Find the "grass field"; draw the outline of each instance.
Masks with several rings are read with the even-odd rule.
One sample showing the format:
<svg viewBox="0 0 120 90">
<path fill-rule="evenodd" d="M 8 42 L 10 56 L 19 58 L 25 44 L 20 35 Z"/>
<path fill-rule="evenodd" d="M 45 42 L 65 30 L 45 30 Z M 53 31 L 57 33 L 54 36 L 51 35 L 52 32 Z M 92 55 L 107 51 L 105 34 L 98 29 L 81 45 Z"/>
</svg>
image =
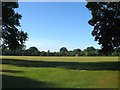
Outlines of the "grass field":
<svg viewBox="0 0 120 90">
<path fill-rule="evenodd" d="M 1 72 L 3 80 L 3 88 L 41 88 L 39 87 L 46 88 L 118 88 L 118 79 L 119 81 L 118 74 L 118 70 L 119 66 L 118 65 L 120 62 L 118 62 L 118 57 L 49 57 L 31 56 L 2 56 L 0 58 L 4 59 L 2 61 L 2 68 Z"/>
</svg>

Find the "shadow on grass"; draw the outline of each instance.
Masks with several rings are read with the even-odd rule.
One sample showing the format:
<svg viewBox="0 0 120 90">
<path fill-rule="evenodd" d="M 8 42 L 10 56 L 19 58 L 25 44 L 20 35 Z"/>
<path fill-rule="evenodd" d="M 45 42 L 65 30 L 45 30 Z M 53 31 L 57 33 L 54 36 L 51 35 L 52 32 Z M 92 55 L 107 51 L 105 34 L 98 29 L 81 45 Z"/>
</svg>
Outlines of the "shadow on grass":
<svg viewBox="0 0 120 90">
<path fill-rule="evenodd" d="M 40 81 L 33 80 L 28 78 L 16 76 L 4 75 L 2 75 L 2 86 L 3 90 L 5 88 L 41 88 L 52 87 L 55 86 L 51 83 Z"/>
<path fill-rule="evenodd" d="M 13 73 L 20 73 L 24 71 L 12 70 L 0 70 L 0 72 L 4 72 Z"/>
<path fill-rule="evenodd" d="M 21 67 L 46 67 L 55 68 L 60 67 L 69 69 L 78 70 L 118 70 L 120 68 L 119 63 L 120 65 L 120 62 L 57 62 L 53 61 L 55 62 L 45 61 L 37 61 L 25 60 L 11 59 L 3 59 L 2 62 L 2 64 L 6 64 L 15 65 Z"/>
<path fill-rule="evenodd" d="M 8 89 L 13 90 L 19 90 L 26 89 L 31 90 L 35 90 L 39 89 L 37 90 L 44 89 L 42 90 L 46 89 L 50 90 L 48 89 L 53 90 L 55 89 L 60 90 L 70 90 L 68 89 L 72 90 L 74 89 L 77 90 L 118 90 L 118 88 L 113 89 L 115 88 L 54 88 L 54 85 L 56 85 L 52 83 L 51 85 L 50 81 L 48 84 L 48 82 L 38 81 L 33 80 L 28 78 L 16 76 L 4 75 L 2 75 L 2 90 L 10 90 Z"/>
</svg>

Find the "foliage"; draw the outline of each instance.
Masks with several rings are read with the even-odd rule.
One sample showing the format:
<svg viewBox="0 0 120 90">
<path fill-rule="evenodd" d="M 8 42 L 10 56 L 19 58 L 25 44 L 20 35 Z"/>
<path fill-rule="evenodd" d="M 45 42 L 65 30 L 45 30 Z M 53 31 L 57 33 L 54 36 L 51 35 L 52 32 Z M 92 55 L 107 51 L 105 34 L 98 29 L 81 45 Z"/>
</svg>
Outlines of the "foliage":
<svg viewBox="0 0 120 90">
<path fill-rule="evenodd" d="M 96 56 L 96 49 L 95 48 L 91 46 L 92 47 L 88 47 L 84 50 L 84 54 L 87 56 Z"/>
<path fill-rule="evenodd" d="M 47 56 L 47 52 L 43 51 L 42 51 L 40 55 L 41 56 Z"/>
<path fill-rule="evenodd" d="M 60 52 L 60 56 L 67 56 L 67 53 L 68 51 L 66 47 L 63 47 L 61 48 L 59 54 Z"/>
<path fill-rule="evenodd" d="M 92 34 L 95 38 L 96 39 L 94 40 L 99 42 L 98 45 L 99 43 L 102 47 L 102 51 L 101 51 L 104 55 L 108 55 L 112 53 L 116 47 L 117 48 L 120 47 L 120 24 L 119 26 L 120 22 L 120 2 L 88 2 L 86 6 L 91 12 L 92 16 L 92 17 L 89 21 L 88 23 L 92 26 L 94 26 L 94 28 L 92 32 Z"/>
<path fill-rule="evenodd" d="M 27 54 L 30 56 L 34 55 L 35 56 L 39 56 L 40 54 L 39 50 L 35 47 L 29 47 L 31 48 L 27 49 Z"/>
<path fill-rule="evenodd" d="M 3 44 L 8 47 L 9 47 L 9 49 L 13 50 L 17 49 L 24 44 L 28 37 L 27 33 L 21 30 L 20 32 L 18 29 L 19 26 L 20 28 L 20 24 L 19 20 L 23 17 L 21 15 L 16 12 L 15 13 L 15 9 L 19 7 L 18 2 L 2 2 L 2 38 L 1 36 L 0 40 L 3 41 Z"/>
<path fill-rule="evenodd" d="M 80 56 L 81 51 L 78 47 L 78 49 L 74 49 L 73 52 L 75 56 Z"/>
<path fill-rule="evenodd" d="M 48 52 L 44 51 L 39 51 L 36 46 L 35 48 L 34 46 L 29 48 L 30 49 L 25 49 L 25 46 L 21 46 L 21 47 L 15 50 L 11 50 L 8 48 L 4 48 L 2 51 L 2 55 L 9 55 L 24 56 L 105 56 L 100 53 L 100 49 L 95 49 L 95 48 L 91 46 L 92 47 L 87 47 L 86 49 L 82 50 L 78 48 L 79 49 L 76 49 L 68 51 L 66 47 L 62 47 L 59 52 L 50 52 L 50 50 L 46 51 Z M 115 51 L 113 51 L 111 55 L 114 56 L 120 56 L 120 48 L 116 48 Z"/>
</svg>

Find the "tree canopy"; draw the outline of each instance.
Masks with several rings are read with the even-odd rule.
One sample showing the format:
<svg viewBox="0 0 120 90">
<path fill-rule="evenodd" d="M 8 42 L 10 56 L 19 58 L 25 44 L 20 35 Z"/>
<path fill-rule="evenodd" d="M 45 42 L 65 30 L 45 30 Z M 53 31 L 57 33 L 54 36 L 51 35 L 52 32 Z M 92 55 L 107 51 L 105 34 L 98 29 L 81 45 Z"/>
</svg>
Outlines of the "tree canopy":
<svg viewBox="0 0 120 90">
<path fill-rule="evenodd" d="M 99 42 L 97 43 L 101 45 L 102 53 L 106 55 L 111 54 L 112 52 L 115 48 L 119 48 L 120 46 L 120 9 L 119 5 L 120 7 L 120 2 L 88 2 L 86 6 L 91 12 L 92 16 L 92 17 L 89 21 L 88 23 L 92 26 L 94 26 L 94 28 L 92 32 L 92 34 L 95 38 L 96 39 L 94 40 Z"/>
<path fill-rule="evenodd" d="M 2 54 L 3 55 L 8 55 L 23 56 L 103 56 L 105 55 L 101 55 L 99 52 L 100 49 L 97 49 L 92 46 L 90 47 L 85 48 L 87 49 L 82 50 L 78 48 L 79 49 L 74 49 L 69 51 L 66 47 L 62 47 L 62 49 L 61 47 L 62 51 L 56 52 L 51 52 L 50 50 L 46 51 L 40 51 L 36 48 L 38 47 L 33 46 L 33 47 L 28 48 L 30 49 L 25 49 L 25 46 L 24 48 L 22 47 L 13 51 L 14 50 L 11 50 L 8 48 L 3 49 Z M 114 56 L 120 56 L 120 48 L 116 48 L 114 52 L 113 51 L 111 55 Z M 0 50 L 2 49 L 1 47 Z"/>
<path fill-rule="evenodd" d="M 4 46 L 8 47 L 12 50 L 14 50 L 20 47 L 21 46 L 23 46 L 28 37 L 27 33 L 21 30 L 20 32 L 18 29 L 19 26 L 20 28 L 20 23 L 19 21 L 22 17 L 19 13 L 15 12 L 15 9 L 19 7 L 18 2 L 2 2 L 2 37 L 0 39 L 3 43 L 1 43 L 5 45 Z"/>
<path fill-rule="evenodd" d="M 62 47 L 60 50 L 60 55 L 62 56 L 66 56 L 68 51 L 66 47 Z"/>
</svg>

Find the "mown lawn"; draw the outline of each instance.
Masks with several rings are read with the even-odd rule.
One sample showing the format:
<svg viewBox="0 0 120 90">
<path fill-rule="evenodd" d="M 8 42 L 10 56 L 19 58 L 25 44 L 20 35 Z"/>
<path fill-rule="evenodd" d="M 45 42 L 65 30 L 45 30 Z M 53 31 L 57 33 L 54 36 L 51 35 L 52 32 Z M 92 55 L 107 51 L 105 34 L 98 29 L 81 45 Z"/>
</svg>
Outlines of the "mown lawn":
<svg viewBox="0 0 120 90">
<path fill-rule="evenodd" d="M 2 70 L 1 72 L 3 80 L 3 88 L 47 88 L 118 88 L 118 68 L 120 68 L 118 60 L 120 58 L 116 57 L 54 57 L 26 56 L 2 56 L 0 58 L 4 59 L 2 61 Z"/>
</svg>

